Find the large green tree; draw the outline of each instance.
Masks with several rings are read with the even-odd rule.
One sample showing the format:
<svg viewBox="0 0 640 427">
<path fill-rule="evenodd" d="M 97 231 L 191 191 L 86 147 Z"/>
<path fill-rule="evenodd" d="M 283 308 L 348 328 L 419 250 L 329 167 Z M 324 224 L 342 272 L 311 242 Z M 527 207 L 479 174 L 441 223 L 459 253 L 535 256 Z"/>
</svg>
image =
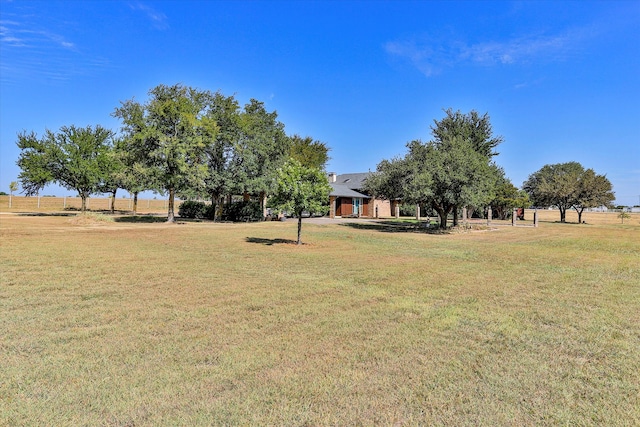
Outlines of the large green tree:
<svg viewBox="0 0 640 427">
<path fill-rule="evenodd" d="M 433 140 L 426 143 L 417 140 L 407 144 L 408 152 L 403 158 L 396 158 L 390 161 L 384 160 L 378 165 L 377 170 L 365 183 L 366 189 L 374 195 L 395 199 L 401 199 L 405 202 L 429 206 L 436 211 L 440 219 L 440 228 L 446 228 L 448 215 L 453 213 L 454 225 L 458 222 L 458 208 L 464 206 L 482 206 L 494 198 L 495 186 L 501 171 L 491 160 L 496 153 L 492 151 L 503 139 L 493 135 L 488 115 L 480 116 L 474 111 L 466 115 L 449 109 L 445 111 L 447 117 L 436 121 L 432 128 Z"/>
<path fill-rule="evenodd" d="M 204 188 L 204 180 L 207 175 L 207 168 L 204 156 L 205 148 L 205 138 L 214 133 L 215 122 L 206 117 L 206 102 L 211 94 L 189 87 L 177 84 L 172 86 L 160 85 L 148 91 L 150 99 L 143 105 L 133 100 L 125 101 L 115 110 L 114 115 L 123 121 L 123 130 L 133 143 L 139 146 L 135 149 L 144 153 L 143 161 L 150 172 L 155 190 L 168 193 L 168 209 L 167 222 L 175 222 L 175 195 L 184 192 L 189 192 L 195 189 Z"/>
<path fill-rule="evenodd" d="M 277 172 L 276 185 L 270 204 L 278 210 L 292 213 L 298 218 L 297 237 L 297 244 L 301 244 L 302 217 L 304 212 L 312 214 L 322 212 L 326 210 L 331 189 L 324 172 L 320 169 L 301 165 L 298 161 L 291 159 L 284 164 Z"/>
<path fill-rule="evenodd" d="M 365 188 L 373 194 L 393 199 L 401 199 L 406 203 L 425 205 L 436 211 L 440 219 L 440 228 L 446 228 L 448 215 L 455 212 L 457 206 L 473 205 L 478 206 L 491 200 L 497 176 L 497 168 L 483 155 L 474 150 L 470 141 L 457 137 L 453 137 L 437 143 L 432 141 L 427 143 L 416 141 L 407 144 L 408 152 L 405 157 L 381 162 L 378 166 L 377 171 L 366 181 Z"/>
<path fill-rule="evenodd" d="M 469 141 L 475 151 L 489 158 L 498 154 L 495 149 L 499 144 L 503 142 L 503 137 L 494 135 L 488 113 L 480 115 L 477 111 L 472 110 L 468 113 L 463 113 L 458 110 L 455 112 L 450 108 L 445 111 L 445 117 L 439 120 L 434 120 L 434 125 L 431 127 L 434 143 L 441 143 L 453 137 L 457 137 Z"/>
<path fill-rule="evenodd" d="M 438 214 L 440 218 L 440 227 L 445 229 L 449 213 L 453 213 L 454 219 L 453 223 L 457 226 L 457 218 L 458 208 L 466 205 L 481 206 L 487 203 L 493 198 L 497 172 L 496 167 L 482 154 L 474 150 L 471 141 L 457 137 L 438 144 L 429 143 L 425 147 L 426 151 L 425 162 L 423 166 L 424 173 L 430 174 L 432 182 L 431 187 L 432 195 L 426 201 Z"/>
<path fill-rule="evenodd" d="M 566 222 L 566 210 L 575 208 L 579 216 L 579 222 L 582 222 L 582 213 L 586 207 L 595 207 L 608 204 L 615 199 L 611 184 L 605 176 L 596 174 L 592 169 L 585 170 L 581 163 L 573 162 L 546 165 L 536 172 L 530 175 L 523 185 L 523 189 L 528 193 L 534 205 L 543 207 L 554 206 L 560 210 L 560 222 Z"/>
<path fill-rule="evenodd" d="M 262 102 L 252 99 L 241 112 L 239 121 L 240 127 L 240 134 L 231 161 L 231 170 L 236 184 L 236 193 L 248 195 L 258 195 L 263 209 L 266 196 L 274 189 L 274 178 L 279 167 L 283 165 L 288 158 L 291 143 L 284 131 L 284 124 L 277 119 L 277 112 L 268 112 Z"/>
<path fill-rule="evenodd" d="M 207 118 L 212 121 L 215 126 L 209 126 L 207 130 L 212 131 L 205 135 L 205 156 L 207 168 L 207 174 L 204 192 L 210 197 L 212 204 L 212 220 L 218 218 L 222 210 L 217 207 L 222 205 L 223 197 L 235 190 L 237 181 L 234 172 L 238 170 L 242 163 L 240 159 L 235 158 L 241 135 L 240 120 L 240 110 L 237 100 L 232 96 L 226 96 L 218 91 L 210 96 L 207 102 Z M 238 168 L 233 168 L 236 159 Z"/>
<path fill-rule="evenodd" d="M 578 215 L 578 222 L 582 224 L 582 214 L 586 208 L 604 206 L 610 205 L 615 199 L 615 195 L 612 189 L 612 184 L 605 175 L 597 175 L 593 169 L 586 169 L 583 174 L 579 177 L 578 186 L 574 202 L 572 207 L 575 209 Z"/>
<path fill-rule="evenodd" d="M 27 195 L 37 194 L 46 184 L 54 182 L 68 189 L 77 191 L 82 201 L 82 211 L 86 211 L 86 200 L 92 194 L 101 192 L 112 171 L 113 166 L 111 152 L 113 144 L 113 132 L 100 126 L 79 128 L 72 125 L 62 127 L 57 133 L 47 130 L 42 138 L 38 138 L 36 134 L 23 132 L 18 135 L 18 147 L 22 150 L 17 163 L 21 170 L 19 177 L 22 187 Z"/>
</svg>

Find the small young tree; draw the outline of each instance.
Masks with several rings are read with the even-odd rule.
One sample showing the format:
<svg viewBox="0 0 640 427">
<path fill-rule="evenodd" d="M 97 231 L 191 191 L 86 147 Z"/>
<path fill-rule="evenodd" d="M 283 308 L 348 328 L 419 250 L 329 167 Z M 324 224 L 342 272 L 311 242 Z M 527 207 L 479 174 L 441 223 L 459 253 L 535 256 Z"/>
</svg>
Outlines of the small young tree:
<svg viewBox="0 0 640 427">
<path fill-rule="evenodd" d="M 293 160 L 289 160 L 284 166 L 278 169 L 277 173 L 275 193 L 271 201 L 272 205 L 277 209 L 293 213 L 298 218 L 297 239 L 297 244 L 301 245 L 301 238 L 302 218 L 303 212 L 308 212 L 312 214 L 321 212 L 328 207 L 329 194 L 331 190 L 325 175 L 320 169 L 303 166 L 297 161 Z"/>
<path fill-rule="evenodd" d="M 624 224 L 624 220 L 630 218 L 630 214 L 624 211 L 623 211 L 617 216 L 621 219 L 622 223 L 623 224 Z"/>
<path fill-rule="evenodd" d="M 12 181 L 9 185 L 10 194 L 9 197 L 9 208 L 13 207 L 12 206 L 12 196 L 14 192 L 18 190 L 18 184 L 16 181 Z"/>
</svg>

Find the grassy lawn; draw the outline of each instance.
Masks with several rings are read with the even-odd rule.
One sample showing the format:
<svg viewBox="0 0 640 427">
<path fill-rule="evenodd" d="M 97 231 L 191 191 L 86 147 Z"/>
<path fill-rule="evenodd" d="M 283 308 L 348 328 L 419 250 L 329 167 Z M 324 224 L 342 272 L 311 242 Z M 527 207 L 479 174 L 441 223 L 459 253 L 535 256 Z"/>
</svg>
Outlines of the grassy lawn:
<svg viewBox="0 0 640 427">
<path fill-rule="evenodd" d="M 296 221 L 249 224 L 188 223 L 172 225 L 150 221 L 80 222 L 69 216 L 20 216 L 0 214 L 0 425 L 102 426 L 221 425 L 640 425 L 640 222 L 637 214 L 622 225 L 613 220 L 597 222 L 597 214 L 585 214 L 586 224 L 555 224 L 559 217 L 544 217 L 540 227 L 498 227 L 495 231 L 437 234 L 334 224 L 303 224 L 303 247 L 294 246 Z"/>
</svg>

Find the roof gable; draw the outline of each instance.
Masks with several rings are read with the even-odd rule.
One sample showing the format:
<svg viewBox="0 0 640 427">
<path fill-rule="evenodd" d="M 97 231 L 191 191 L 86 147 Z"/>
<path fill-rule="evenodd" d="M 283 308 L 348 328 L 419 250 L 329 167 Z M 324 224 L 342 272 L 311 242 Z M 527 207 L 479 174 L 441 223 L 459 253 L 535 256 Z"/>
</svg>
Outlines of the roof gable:
<svg viewBox="0 0 640 427">
<path fill-rule="evenodd" d="M 352 173 L 337 175 L 336 180 L 334 184 L 345 186 L 350 189 L 354 190 L 358 190 L 363 188 L 365 179 L 369 177 L 373 173 L 369 172 L 362 173 Z"/>
</svg>

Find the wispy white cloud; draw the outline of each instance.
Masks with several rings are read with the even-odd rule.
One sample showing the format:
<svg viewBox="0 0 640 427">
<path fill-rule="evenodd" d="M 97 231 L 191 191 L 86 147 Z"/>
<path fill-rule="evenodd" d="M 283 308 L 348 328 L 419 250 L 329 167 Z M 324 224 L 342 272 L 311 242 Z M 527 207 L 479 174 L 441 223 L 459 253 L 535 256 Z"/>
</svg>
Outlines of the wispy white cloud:
<svg viewBox="0 0 640 427">
<path fill-rule="evenodd" d="M 487 66 L 506 66 L 530 63 L 540 61 L 562 61 L 572 56 L 586 36 L 586 32 L 577 30 L 553 35 L 531 35 L 516 37 L 506 40 L 491 40 L 472 44 L 453 39 L 439 40 L 428 36 L 417 39 L 387 42 L 384 46 L 385 51 L 391 56 L 403 59 L 408 61 L 428 77 L 443 72 L 445 69 L 460 65 Z"/>
<path fill-rule="evenodd" d="M 59 47 L 71 50 L 77 49 L 75 43 L 68 41 L 64 36 L 45 30 L 39 29 L 25 28 L 24 25 L 16 21 L 0 21 L 0 42 L 10 47 L 27 47 L 39 45 L 48 44 L 52 47 Z"/>
<path fill-rule="evenodd" d="M 144 3 L 140 2 L 133 2 L 129 3 L 129 7 L 133 10 L 142 12 L 152 23 L 155 28 L 160 30 L 164 30 L 169 27 L 167 18 L 165 14 L 157 11 L 150 6 Z"/>
<path fill-rule="evenodd" d="M 28 21 L 26 19 L 22 22 L 18 19 L 0 21 L 0 41 L 3 50 L 2 79 L 6 83 L 42 78 L 55 81 L 66 80 L 79 75 L 89 75 L 99 68 L 103 68 L 108 65 L 108 61 L 93 54 L 84 53 L 76 44 L 63 35 Z"/>
</svg>

